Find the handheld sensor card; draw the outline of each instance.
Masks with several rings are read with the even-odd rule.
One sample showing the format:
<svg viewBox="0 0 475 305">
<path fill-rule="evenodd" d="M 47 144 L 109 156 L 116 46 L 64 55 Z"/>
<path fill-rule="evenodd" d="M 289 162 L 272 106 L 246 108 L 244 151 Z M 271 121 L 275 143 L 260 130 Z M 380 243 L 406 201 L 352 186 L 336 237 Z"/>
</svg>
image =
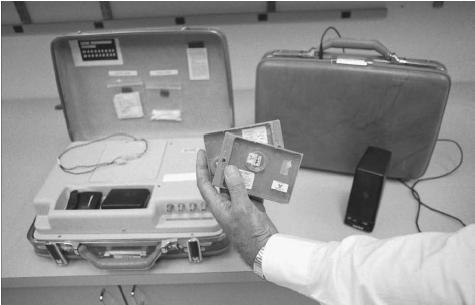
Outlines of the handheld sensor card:
<svg viewBox="0 0 475 305">
<path fill-rule="evenodd" d="M 226 188 L 224 177 L 224 170 L 226 166 L 233 165 L 238 168 L 244 181 L 248 194 L 258 198 L 266 199 L 281 203 L 288 203 L 290 199 L 303 156 L 301 153 L 295 152 L 265 144 L 248 140 L 237 136 L 230 133 L 226 133 L 224 139 L 220 156 L 212 183 L 215 187 Z"/>
<path fill-rule="evenodd" d="M 208 167 L 212 175 L 214 175 L 225 135 L 226 132 L 228 132 L 241 137 L 250 141 L 271 145 L 276 147 L 283 148 L 284 146 L 280 122 L 279 120 L 272 120 L 274 121 L 262 122 L 257 124 L 208 133 L 204 135 L 204 140 L 207 158 Z"/>
<path fill-rule="evenodd" d="M 140 118 L 144 116 L 139 92 L 131 92 L 127 93 L 121 93 L 114 95 L 113 101 L 116 113 L 119 119 L 123 119 Z"/>
</svg>

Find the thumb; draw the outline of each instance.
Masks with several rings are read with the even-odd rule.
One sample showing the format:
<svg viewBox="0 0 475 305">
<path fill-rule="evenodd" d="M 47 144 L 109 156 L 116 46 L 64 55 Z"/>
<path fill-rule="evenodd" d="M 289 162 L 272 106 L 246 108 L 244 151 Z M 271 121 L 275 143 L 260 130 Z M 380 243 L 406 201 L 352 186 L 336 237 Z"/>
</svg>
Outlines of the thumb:
<svg viewBox="0 0 475 305">
<path fill-rule="evenodd" d="M 230 165 L 225 168 L 224 173 L 226 185 L 230 194 L 231 200 L 232 202 L 241 203 L 239 204 L 249 201 L 248 193 L 245 187 L 243 179 L 237 167 L 232 165 Z"/>
</svg>

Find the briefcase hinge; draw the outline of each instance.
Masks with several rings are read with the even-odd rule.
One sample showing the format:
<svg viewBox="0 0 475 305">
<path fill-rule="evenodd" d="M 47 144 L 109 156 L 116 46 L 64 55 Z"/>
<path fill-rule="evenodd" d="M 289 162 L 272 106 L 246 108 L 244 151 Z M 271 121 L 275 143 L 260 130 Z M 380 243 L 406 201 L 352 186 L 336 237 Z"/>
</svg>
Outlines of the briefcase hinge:
<svg viewBox="0 0 475 305">
<path fill-rule="evenodd" d="M 66 265 L 68 264 L 68 260 L 62 251 L 59 244 L 55 243 L 47 243 L 45 246 L 48 251 L 52 257 L 58 265 Z"/>
<path fill-rule="evenodd" d="M 416 67 L 425 68 L 429 68 L 438 70 L 446 72 L 445 71 L 447 70 L 445 66 L 440 63 L 434 61 L 426 60 L 419 60 L 409 59 L 397 56 L 394 52 L 389 54 L 390 58 L 390 62 L 401 65 L 411 66 Z"/>
<path fill-rule="evenodd" d="M 179 251 L 179 247 L 178 240 L 176 239 L 168 239 L 162 241 L 160 246 L 162 255 L 163 254 L 167 254 L 170 251 Z"/>
</svg>

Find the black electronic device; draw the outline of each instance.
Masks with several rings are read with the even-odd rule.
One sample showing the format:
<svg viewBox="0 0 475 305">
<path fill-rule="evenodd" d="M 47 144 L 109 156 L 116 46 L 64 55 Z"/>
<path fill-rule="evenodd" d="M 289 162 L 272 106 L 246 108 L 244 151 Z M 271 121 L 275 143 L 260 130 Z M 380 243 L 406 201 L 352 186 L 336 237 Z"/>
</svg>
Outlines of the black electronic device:
<svg viewBox="0 0 475 305">
<path fill-rule="evenodd" d="M 129 189 L 112 189 L 108 194 L 101 205 L 101 209 L 137 209 L 146 207 L 150 197 L 150 191 L 147 189 L 139 189 L 131 188 Z"/>
<path fill-rule="evenodd" d="M 344 223 L 357 229 L 372 233 L 374 227 L 381 196 L 383 189 L 386 173 L 391 157 L 391 152 L 377 147 L 368 147 L 364 155 L 360 160 L 356 169 L 352 187 L 345 217 Z"/>
<path fill-rule="evenodd" d="M 92 192 L 88 191 L 84 192 L 79 192 L 78 190 L 74 190 L 70 192 L 68 202 L 65 210 L 75 210 L 94 209 L 98 209 L 102 198 L 102 192 Z"/>
</svg>

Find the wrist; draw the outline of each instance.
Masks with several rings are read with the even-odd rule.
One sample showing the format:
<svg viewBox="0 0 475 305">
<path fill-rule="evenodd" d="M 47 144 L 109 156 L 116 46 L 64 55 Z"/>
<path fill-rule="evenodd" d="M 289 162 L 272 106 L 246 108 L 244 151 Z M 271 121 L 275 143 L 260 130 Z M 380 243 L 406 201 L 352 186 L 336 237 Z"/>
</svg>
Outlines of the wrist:
<svg viewBox="0 0 475 305">
<path fill-rule="evenodd" d="M 267 242 L 271 237 L 270 235 L 265 241 L 262 246 L 258 251 L 253 263 L 253 269 L 254 273 L 260 277 L 260 278 L 265 279 L 265 278 L 262 266 L 263 266 L 263 259 Z"/>
<path fill-rule="evenodd" d="M 254 273 L 260 277 L 261 279 L 265 279 L 265 278 L 262 267 L 262 262 L 265 249 L 265 246 L 263 246 L 258 252 L 258 254 L 257 254 L 253 264 L 253 269 Z"/>
</svg>

